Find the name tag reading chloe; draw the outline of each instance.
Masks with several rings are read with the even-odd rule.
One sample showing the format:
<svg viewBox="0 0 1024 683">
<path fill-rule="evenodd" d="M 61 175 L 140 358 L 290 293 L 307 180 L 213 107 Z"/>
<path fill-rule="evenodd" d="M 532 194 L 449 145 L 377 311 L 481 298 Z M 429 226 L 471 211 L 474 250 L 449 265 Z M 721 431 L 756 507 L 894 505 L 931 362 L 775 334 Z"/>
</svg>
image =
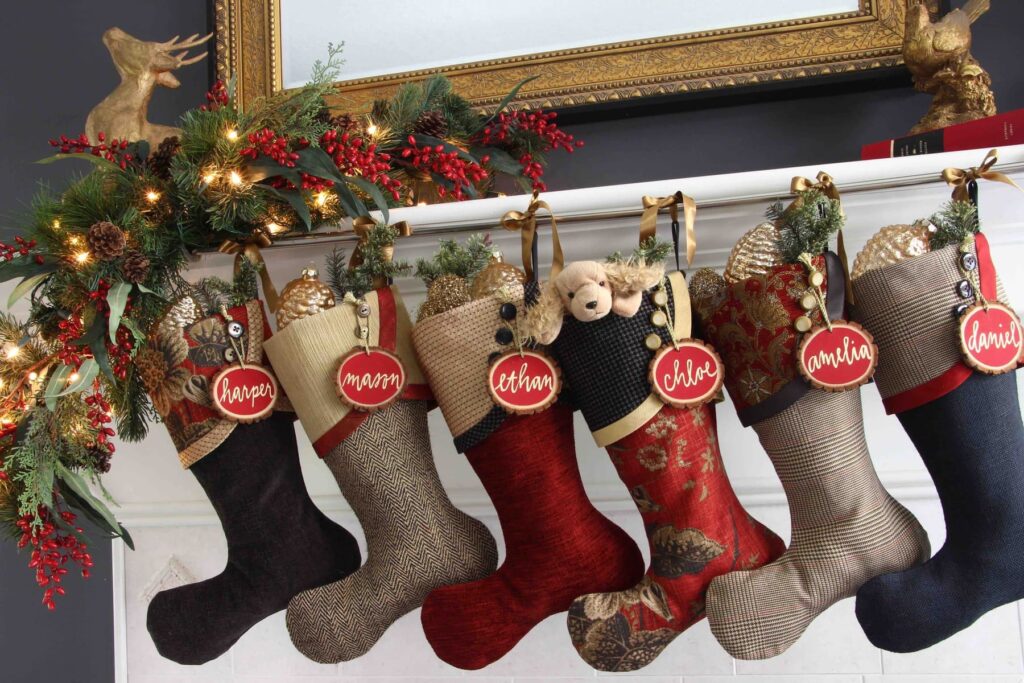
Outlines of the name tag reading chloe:
<svg viewBox="0 0 1024 683">
<path fill-rule="evenodd" d="M 395 355 L 379 347 L 371 347 L 370 349 L 356 348 L 344 357 L 340 363 L 336 375 L 337 394 L 344 403 L 354 409 L 362 411 L 374 411 L 388 406 L 400 397 L 404 390 L 407 382 L 407 375 L 401 360 Z"/>
<path fill-rule="evenodd" d="M 838 392 L 856 388 L 870 380 L 877 364 L 877 348 L 870 333 L 857 323 L 840 320 L 832 321 L 832 330 L 825 326 L 816 326 L 805 335 L 798 349 L 797 358 L 799 371 L 812 386 L 828 391 Z"/>
<path fill-rule="evenodd" d="M 225 418 L 244 423 L 255 422 L 265 418 L 273 411 L 278 392 L 278 385 L 276 379 L 269 371 L 258 365 L 234 365 L 226 368 L 215 376 L 211 385 L 211 398 L 215 407 Z"/>
<path fill-rule="evenodd" d="M 554 403 L 561 389 L 561 372 L 554 360 L 540 352 L 528 350 L 519 351 L 513 350 L 500 355 L 490 366 L 488 378 L 488 389 L 493 401 L 509 413 L 516 414 L 532 414 L 542 411 Z"/>
<path fill-rule="evenodd" d="M 989 302 L 986 306 L 982 304 L 975 304 L 962 314 L 959 323 L 959 332 L 961 348 L 965 361 L 969 366 L 987 374 L 1002 374 L 1016 368 L 1024 350 L 1024 337 L 1019 319 L 1012 309 L 998 302 Z"/>
<path fill-rule="evenodd" d="M 711 401 L 719 391 L 723 382 L 723 363 L 713 347 L 695 339 L 684 339 L 678 343 L 678 348 L 672 345 L 664 345 L 656 353 L 650 364 L 649 377 L 653 390 L 662 401 L 675 407 L 686 408 L 703 404 Z"/>
</svg>

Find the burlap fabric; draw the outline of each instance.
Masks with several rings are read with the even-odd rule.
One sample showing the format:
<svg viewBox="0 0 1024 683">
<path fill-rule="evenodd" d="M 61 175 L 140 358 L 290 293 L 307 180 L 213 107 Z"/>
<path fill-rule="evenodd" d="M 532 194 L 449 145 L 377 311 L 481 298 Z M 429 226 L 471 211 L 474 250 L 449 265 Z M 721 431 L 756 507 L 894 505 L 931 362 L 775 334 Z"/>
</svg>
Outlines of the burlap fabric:
<svg viewBox="0 0 1024 683">
<path fill-rule="evenodd" d="M 912 514 L 892 498 L 878 480 L 864 438 L 859 391 L 832 393 L 811 389 L 801 400 L 753 427 L 770 457 L 783 485 L 790 508 L 792 533 L 790 547 L 777 561 L 759 570 L 730 573 L 712 580 L 707 596 L 707 613 L 712 632 L 729 654 L 740 659 L 763 659 L 779 655 L 795 642 L 814 618 L 838 600 L 852 596 L 863 583 L 880 574 L 907 569 L 928 559 L 930 549 L 926 534 Z"/>
</svg>

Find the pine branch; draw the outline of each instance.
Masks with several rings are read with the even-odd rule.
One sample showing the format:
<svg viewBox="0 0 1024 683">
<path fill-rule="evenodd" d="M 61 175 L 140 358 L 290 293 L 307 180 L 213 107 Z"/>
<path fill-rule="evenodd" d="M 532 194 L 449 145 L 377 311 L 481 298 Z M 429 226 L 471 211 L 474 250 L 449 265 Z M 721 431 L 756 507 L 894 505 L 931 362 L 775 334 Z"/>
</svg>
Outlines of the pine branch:
<svg viewBox="0 0 1024 683">
<path fill-rule="evenodd" d="M 980 226 L 977 206 L 968 201 L 954 201 L 949 202 L 943 206 L 942 210 L 931 217 L 930 221 L 936 227 L 936 231 L 930 238 L 930 249 L 936 250 L 952 244 L 959 244 L 969 237 L 979 232 Z"/>
<path fill-rule="evenodd" d="M 416 275 L 429 285 L 432 281 L 443 275 L 453 275 L 470 280 L 488 264 L 494 254 L 489 235 L 477 233 L 467 237 L 464 247 L 453 240 L 441 240 L 438 252 L 430 259 L 418 259 L 416 266 Z"/>
<path fill-rule="evenodd" d="M 845 221 L 842 212 L 840 202 L 826 196 L 818 190 L 809 190 L 797 193 L 797 199 L 786 208 L 781 201 L 771 205 L 766 213 L 767 218 L 774 222 L 779 231 L 778 245 L 785 262 L 796 263 L 802 253 L 819 254 L 827 250 L 830 237 L 841 229 Z"/>
</svg>

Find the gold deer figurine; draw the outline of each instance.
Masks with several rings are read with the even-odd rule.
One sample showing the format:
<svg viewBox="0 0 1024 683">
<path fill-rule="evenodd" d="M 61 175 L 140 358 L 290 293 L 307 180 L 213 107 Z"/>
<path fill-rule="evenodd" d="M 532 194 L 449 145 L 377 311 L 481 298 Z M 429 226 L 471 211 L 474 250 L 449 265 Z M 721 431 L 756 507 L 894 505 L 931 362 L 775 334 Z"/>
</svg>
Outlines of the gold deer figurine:
<svg viewBox="0 0 1024 683">
<path fill-rule="evenodd" d="M 903 55 L 917 90 L 933 95 L 932 106 L 910 133 L 917 134 L 997 114 L 994 95 L 991 90 L 991 78 L 969 51 L 972 43 L 971 24 L 990 9 L 990 0 L 968 0 L 961 9 L 954 9 L 937 21 L 933 21 L 923 0 L 912 0 L 906 16 L 906 27 Z"/>
<path fill-rule="evenodd" d="M 131 141 L 146 140 L 154 150 L 165 138 L 180 134 L 180 128 L 150 123 L 147 119 L 147 109 L 156 85 L 177 89 L 181 84 L 171 72 L 181 67 L 200 62 L 208 52 L 186 59 L 188 50 L 209 40 L 212 34 L 201 37 L 197 34 L 179 42 L 179 35 L 166 42 L 151 42 L 138 40 L 115 26 L 105 32 L 102 40 L 110 53 L 121 80 L 117 88 L 95 107 L 87 117 L 85 132 L 92 143 L 98 144 L 98 133 L 104 133 L 108 140 L 114 138 Z"/>
</svg>

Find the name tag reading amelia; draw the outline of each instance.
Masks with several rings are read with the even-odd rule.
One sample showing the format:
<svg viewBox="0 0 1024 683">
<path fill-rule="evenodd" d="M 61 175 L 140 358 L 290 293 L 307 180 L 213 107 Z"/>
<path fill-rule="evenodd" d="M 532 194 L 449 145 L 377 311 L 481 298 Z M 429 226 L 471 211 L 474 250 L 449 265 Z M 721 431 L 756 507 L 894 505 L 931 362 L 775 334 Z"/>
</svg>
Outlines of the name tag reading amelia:
<svg viewBox="0 0 1024 683">
<path fill-rule="evenodd" d="M 493 401 L 507 412 L 514 414 L 531 414 L 543 411 L 556 401 L 562 385 L 560 369 L 555 361 L 546 355 L 537 351 L 527 350 L 513 350 L 500 355 L 490 366 L 488 378 L 488 389 Z"/>
<path fill-rule="evenodd" d="M 857 323 L 841 320 L 832 321 L 831 331 L 827 326 L 816 326 L 805 335 L 798 349 L 797 358 L 799 371 L 812 386 L 826 391 L 837 392 L 857 388 L 870 380 L 877 364 L 878 350 L 870 333 Z"/>
</svg>

